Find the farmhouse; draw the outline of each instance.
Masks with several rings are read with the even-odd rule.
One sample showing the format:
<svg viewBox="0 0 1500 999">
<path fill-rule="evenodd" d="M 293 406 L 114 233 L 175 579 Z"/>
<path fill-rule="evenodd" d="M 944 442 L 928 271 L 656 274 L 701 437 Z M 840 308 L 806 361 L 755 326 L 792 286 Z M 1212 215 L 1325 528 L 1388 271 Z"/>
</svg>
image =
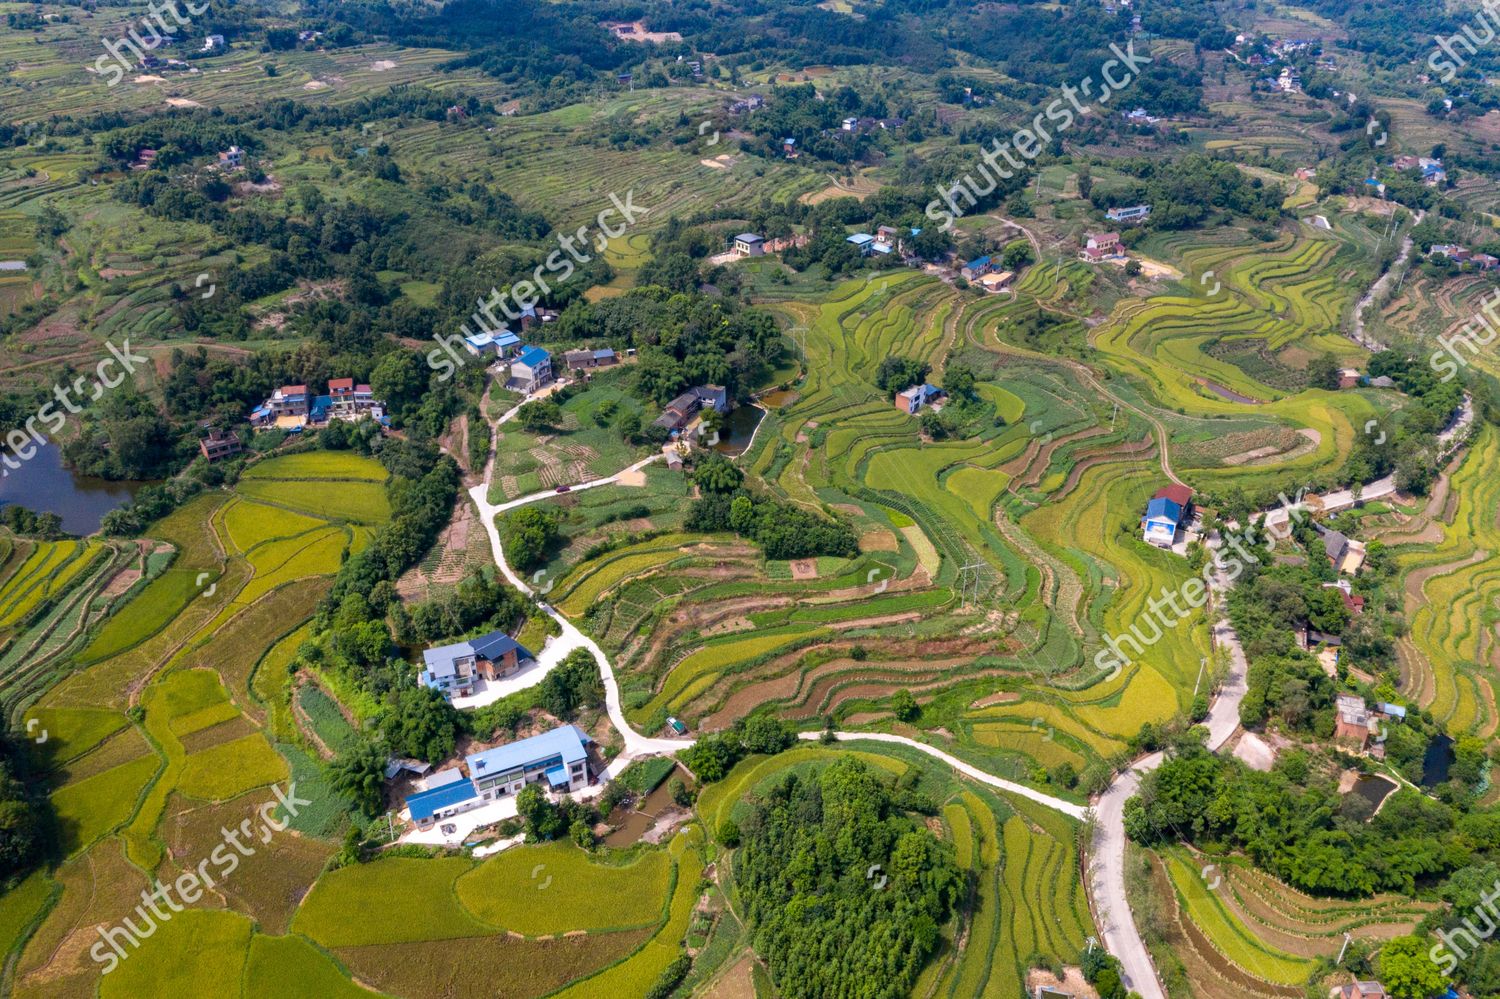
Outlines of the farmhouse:
<svg viewBox="0 0 1500 999">
<path fill-rule="evenodd" d="M 589 737 L 573 725 L 564 725 L 545 733 L 469 756 L 465 759 L 473 786 L 484 800 L 492 800 L 520 791 L 525 785 L 545 781 L 549 790 L 564 792 L 576 791 L 588 785 L 587 746 Z"/>
<path fill-rule="evenodd" d="M 929 405 L 936 405 L 946 394 L 941 388 L 927 384 L 912 386 L 898 393 L 895 399 L 895 406 L 899 411 L 911 415 L 918 413 L 924 404 Z"/>
<path fill-rule="evenodd" d="M 765 253 L 765 240 L 759 235 L 752 233 L 742 233 L 735 237 L 733 251 L 737 255 L 743 257 L 761 256 Z"/>
<path fill-rule="evenodd" d="M 847 237 L 846 241 L 856 247 L 860 252 L 861 256 L 868 256 L 875 252 L 875 237 L 867 233 L 856 233 Z"/>
<path fill-rule="evenodd" d="M 1170 549 L 1174 543 L 1177 531 L 1188 516 L 1191 509 L 1192 492 L 1188 487 L 1178 484 L 1171 484 L 1159 490 L 1148 503 L 1147 510 L 1141 521 L 1144 541 L 1156 547 Z"/>
<path fill-rule="evenodd" d="M 200 52 L 209 52 L 225 48 L 225 40 L 223 35 L 219 34 L 209 34 L 205 39 Z"/>
<path fill-rule="evenodd" d="M 510 366 L 509 385 L 525 392 L 531 392 L 551 381 L 553 377 L 551 354 L 538 346 L 525 346 Z"/>
<path fill-rule="evenodd" d="M 796 139 L 791 137 L 783 139 L 782 146 L 785 158 L 790 159 L 796 159 L 799 153 L 796 147 Z"/>
<path fill-rule="evenodd" d="M 608 348 L 595 350 L 583 349 L 566 351 L 565 356 L 565 362 L 567 367 L 570 371 L 614 365 L 618 360 L 615 350 Z"/>
<path fill-rule="evenodd" d="M 268 399 L 250 413 L 249 420 L 252 426 L 259 428 L 269 426 L 284 420 L 289 425 L 300 425 L 305 422 L 309 413 L 310 399 L 306 385 L 284 385 L 274 391 Z"/>
<path fill-rule="evenodd" d="M 1341 579 L 1335 582 L 1326 582 L 1321 585 L 1326 589 L 1337 589 L 1341 592 L 1343 604 L 1351 616 L 1358 616 L 1363 613 L 1366 601 L 1364 597 L 1353 593 L 1351 583 L 1345 579 Z"/>
<path fill-rule="evenodd" d="M 731 103 L 728 108 L 729 114 L 744 114 L 765 106 L 765 95 L 758 93 L 751 93 L 745 98 Z"/>
<path fill-rule="evenodd" d="M 465 761 L 468 777 L 455 767 L 440 771 L 427 779 L 423 790 L 406 798 L 405 802 L 412 821 L 427 829 L 431 824 L 518 792 L 528 784 L 545 782 L 547 790 L 562 793 L 583 789 L 589 782 L 587 746 L 590 738 L 574 726 L 564 725 L 544 733 L 468 756 Z"/>
<path fill-rule="evenodd" d="M 354 418 L 369 413 L 380 405 L 374 398 L 371 388 L 368 384 L 355 384 L 352 378 L 332 379 L 328 384 L 331 415 L 341 418 Z"/>
<path fill-rule="evenodd" d="M 529 305 L 521 307 L 520 314 L 520 325 L 523 333 L 530 330 L 538 324 L 546 324 L 556 321 L 559 315 L 556 310 Z"/>
<path fill-rule="evenodd" d="M 982 256 L 964 264 L 960 272 L 962 277 L 967 280 L 973 281 L 993 271 L 993 259 L 989 256 Z"/>
<path fill-rule="evenodd" d="M 218 164 L 220 168 L 229 170 L 238 169 L 243 165 L 244 150 L 237 145 L 232 145 L 229 149 L 218 153 Z"/>
<path fill-rule="evenodd" d="M 1142 221 L 1150 215 L 1151 205 L 1137 205 L 1128 207 L 1112 208 L 1106 211 L 1106 218 L 1111 221 L 1118 222 L 1137 222 Z"/>
<path fill-rule="evenodd" d="M 423 654 L 424 668 L 418 678 L 421 685 L 439 692 L 449 699 L 456 695 L 469 696 L 473 694 L 475 681 L 480 678 L 492 681 L 510 676 L 518 672 L 523 664 L 533 658 L 531 652 L 500 630 L 479 637 L 426 650 Z"/>
<path fill-rule="evenodd" d="M 1089 263 L 1098 263 L 1108 259 L 1119 259 L 1127 256 L 1120 242 L 1119 234 L 1115 232 L 1086 234 L 1084 246 L 1080 250 L 1079 259 Z"/>
<path fill-rule="evenodd" d="M 504 328 L 494 332 L 484 331 L 464 337 L 466 349 L 477 356 L 487 359 L 491 358 L 503 359 L 515 353 L 521 346 L 520 337 Z"/>
<path fill-rule="evenodd" d="M 702 385 L 688 390 L 669 402 L 654 424 L 670 431 L 680 430 L 688 424 L 693 416 L 706 406 L 720 413 L 728 412 L 727 392 L 722 386 Z"/>
<path fill-rule="evenodd" d="M 1338 572 L 1355 576 L 1362 566 L 1366 556 L 1366 547 L 1363 543 L 1349 538 L 1337 531 L 1324 528 L 1320 525 L 1314 525 L 1322 536 L 1326 554 L 1331 564 Z"/>
<path fill-rule="evenodd" d="M 199 440 L 200 451 L 205 459 L 211 462 L 240 453 L 242 449 L 240 438 L 233 432 L 225 432 L 215 429 L 206 437 Z"/>
<path fill-rule="evenodd" d="M 1015 273 L 1011 271 L 1001 271 L 987 274 L 980 278 L 976 283 L 984 292 L 997 294 L 1008 290 L 1015 277 Z"/>
<path fill-rule="evenodd" d="M 1377 727 L 1377 721 L 1372 718 L 1364 700 L 1359 696 L 1351 694 L 1339 694 L 1336 699 L 1336 725 L 1334 735 L 1335 740 L 1353 742 L 1360 748 L 1364 748 L 1372 729 Z"/>
</svg>

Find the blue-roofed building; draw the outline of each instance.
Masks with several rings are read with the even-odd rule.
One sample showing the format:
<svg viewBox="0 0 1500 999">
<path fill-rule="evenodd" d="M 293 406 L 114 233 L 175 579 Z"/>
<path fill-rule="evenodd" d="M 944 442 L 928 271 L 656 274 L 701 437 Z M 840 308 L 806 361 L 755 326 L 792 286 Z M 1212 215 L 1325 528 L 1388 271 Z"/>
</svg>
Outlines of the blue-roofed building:
<svg viewBox="0 0 1500 999">
<path fill-rule="evenodd" d="M 910 415 L 918 413 L 923 405 L 932 405 L 940 401 L 946 394 L 941 388 L 927 384 L 912 386 L 896 395 L 896 408 L 901 411 Z"/>
<path fill-rule="evenodd" d="M 993 269 L 993 259 L 989 256 L 983 256 L 967 262 L 961 269 L 961 275 L 965 280 L 973 281 L 990 273 Z"/>
<path fill-rule="evenodd" d="M 1142 520 L 1143 536 L 1146 542 L 1160 548 L 1171 548 L 1183 515 L 1183 509 L 1180 505 L 1165 497 L 1157 497 L 1149 502 L 1145 515 Z"/>
<path fill-rule="evenodd" d="M 496 354 L 494 345 L 495 335 L 489 332 L 481 331 L 481 332 L 464 337 L 464 342 L 471 353 L 486 359 Z"/>
<path fill-rule="evenodd" d="M 593 740 L 574 725 L 563 725 L 544 733 L 467 756 L 465 760 L 467 776 L 455 767 L 431 775 L 423 783 L 423 789 L 405 798 L 411 819 L 424 829 L 437 822 L 517 793 L 528 784 L 543 784 L 544 790 L 554 793 L 571 793 L 587 787 L 590 781 L 587 745 Z"/>
<path fill-rule="evenodd" d="M 314 398 L 309 410 L 309 422 L 316 423 L 326 422 L 333 405 L 332 397 L 328 395 L 321 395 Z"/>
<path fill-rule="evenodd" d="M 511 365 L 509 386 L 521 391 L 530 392 L 552 381 L 553 375 L 551 356 L 546 350 L 533 345 L 523 347 Z"/>
<path fill-rule="evenodd" d="M 846 238 L 846 242 L 854 245 L 860 252 L 862 256 L 868 256 L 873 253 L 876 241 L 875 237 L 868 233 L 861 232 L 850 235 Z"/>
<path fill-rule="evenodd" d="M 450 700 L 456 696 L 471 696 L 478 679 L 494 680 L 502 679 L 518 672 L 524 664 L 533 658 L 532 653 L 502 631 L 495 631 L 475 638 L 426 650 L 423 654 L 424 666 L 418 678 L 421 685 L 440 692 Z"/>
<path fill-rule="evenodd" d="M 424 826 L 479 806 L 484 800 L 471 782 L 465 779 L 455 770 L 449 770 L 430 778 L 427 789 L 408 796 L 406 802 L 412 821 Z M 437 779 L 449 774 L 455 775 L 453 779 L 443 780 Z"/>
<path fill-rule="evenodd" d="M 486 801 L 517 793 L 526 785 L 545 781 L 548 789 L 560 792 L 578 790 L 588 785 L 587 750 L 588 736 L 573 725 L 564 725 L 545 733 L 468 756 L 466 762 L 474 788 Z"/>
<path fill-rule="evenodd" d="M 507 330 L 501 330 L 493 336 L 492 344 L 498 356 L 502 359 L 513 355 L 521 349 L 522 344 L 519 336 Z"/>
</svg>

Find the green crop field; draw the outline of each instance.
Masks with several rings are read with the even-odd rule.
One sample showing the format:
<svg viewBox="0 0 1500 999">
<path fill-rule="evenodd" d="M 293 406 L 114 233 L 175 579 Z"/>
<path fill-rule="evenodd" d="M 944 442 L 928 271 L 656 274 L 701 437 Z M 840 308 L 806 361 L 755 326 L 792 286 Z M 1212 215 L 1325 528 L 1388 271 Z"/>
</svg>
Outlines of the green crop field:
<svg viewBox="0 0 1500 999">
<path fill-rule="evenodd" d="M 660 921 L 673 867 L 665 851 L 647 851 L 625 866 L 593 862 L 572 844 L 552 844 L 505 851 L 458 878 L 455 887 L 459 901 L 483 922 L 531 937 L 578 930 L 596 931 L 654 925 Z"/>
</svg>

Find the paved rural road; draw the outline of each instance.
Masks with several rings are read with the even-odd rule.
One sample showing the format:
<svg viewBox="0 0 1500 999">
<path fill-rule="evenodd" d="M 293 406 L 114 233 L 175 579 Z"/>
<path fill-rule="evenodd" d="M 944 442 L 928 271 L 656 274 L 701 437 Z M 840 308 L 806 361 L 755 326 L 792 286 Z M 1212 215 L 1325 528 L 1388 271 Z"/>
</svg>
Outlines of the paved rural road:
<svg viewBox="0 0 1500 999">
<path fill-rule="evenodd" d="M 1359 345 L 1372 352 L 1379 352 L 1386 349 L 1385 345 L 1368 337 L 1365 331 L 1364 314 L 1391 281 L 1397 277 L 1398 271 L 1402 271 L 1413 248 L 1413 240 L 1409 229 L 1396 259 L 1383 275 L 1378 279 L 1356 305 L 1353 314 L 1353 329 L 1350 336 Z M 1418 210 L 1414 216 L 1414 226 L 1422 223 L 1425 212 Z"/>
<path fill-rule="evenodd" d="M 589 648 L 599 664 L 606 695 L 606 707 L 611 721 L 624 740 L 624 749 L 615 762 L 650 753 L 673 753 L 692 745 L 694 740 L 653 738 L 638 734 L 629 724 L 624 715 L 617 682 L 609 659 L 595 641 L 585 635 L 550 604 L 543 602 L 541 606 L 560 627 L 561 633 L 547 650 L 552 662 L 560 662 L 573 650 L 580 647 Z M 512 508 L 558 495 L 555 491 L 537 493 L 498 505 L 488 502 L 488 480 L 472 488 L 469 492 L 488 534 L 496 564 L 509 582 L 524 594 L 536 597 L 536 591 L 507 565 L 496 521 L 499 513 Z M 612 483 L 628 472 L 639 470 L 661 456 L 654 455 L 613 476 L 577 486 L 575 490 Z"/>
<path fill-rule="evenodd" d="M 903 745 L 917 750 L 944 762 L 954 769 L 977 781 L 1027 798 L 1080 820 L 1085 819 L 1087 809 L 1083 806 L 1044 794 L 1032 788 L 990 774 L 930 745 L 905 737 L 892 734 L 873 732 L 838 732 L 833 733 L 839 741 L 865 740 Z M 798 734 L 802 740 L 815 741 L 822 737 L 822 732 L 803 732 Z"/>
</svg>

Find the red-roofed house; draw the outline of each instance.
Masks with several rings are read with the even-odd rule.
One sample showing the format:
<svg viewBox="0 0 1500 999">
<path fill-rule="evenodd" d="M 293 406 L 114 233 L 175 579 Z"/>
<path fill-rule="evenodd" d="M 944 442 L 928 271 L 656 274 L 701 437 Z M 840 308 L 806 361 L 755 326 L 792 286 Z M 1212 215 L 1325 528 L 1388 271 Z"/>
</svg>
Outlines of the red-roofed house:
<svg viewBox="0 0 1500 999">
<path fill-rule="evenodd" d="M 1167 499 L 1186 509 L 1191 503 L 1193 493 L 1189 486 L 1173 483 L 1162 488 L 1154 494 L 1153 499 L 1162 498 Z"/>
<path fill-rule="evenodd" d="M 368 412 L 376 405 L 370 385 L 356 384 L 351 377 L 329 380 L 328 387 L 332 415 L 344 417 L 357 416 Z"/>
</svg>

